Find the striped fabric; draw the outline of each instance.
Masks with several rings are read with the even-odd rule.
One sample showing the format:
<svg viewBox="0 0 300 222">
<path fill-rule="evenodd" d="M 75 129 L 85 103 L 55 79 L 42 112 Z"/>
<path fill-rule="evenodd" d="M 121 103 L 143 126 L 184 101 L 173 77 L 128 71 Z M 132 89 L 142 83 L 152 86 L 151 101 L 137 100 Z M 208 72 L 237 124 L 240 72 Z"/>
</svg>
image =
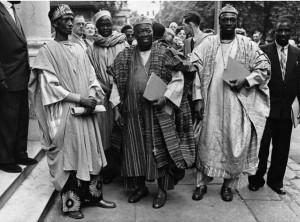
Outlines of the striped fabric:
<svg viewBox="0 0 300 222">
<path fill-rule="evenodd" d="M 138 179 L 134 179 L 134 177 L 144 177 L 148 180 L 151 180 L 172 174 L 175 179 L 178 173 L 176 169 L 181 168 L 183 169 L 194 164 L 195 152 L 192 131 L 180 132 L 180 130 L 188 130 L 193 129 L 188 127 L 184 128 L 176 127 L 180 124 L 183 124 L 182 120 L 188 120 L 191 119 L 189 112 L 176 112 L 171 116 L 160 111 L 155 108 L 142 96 L 148 77 L 148 73 L 155 73 L 168 84 L 172 78 L 172 70 L 165 67 L 166 63 L 171 64 L 171 58 L 165 54 L 167 47 L 164 43 L 156 42 L 153 44 L 148 64 L 146 64 L 147 74 L 143 71 L 144 69 L 137 50 L 134 45 L 125 49 L 118 55 L 113 65 L 110 69 L 113 74 L 120 93 L 121 102 L 120 106 L 125 123 L 123 133 L 124 145 L 123 156 L 122 175 L 125 179 L 127 187 L 132 187 L 138 183 Z M 184 96 L 180 106 L 184 108 L 187 102 Z M 181 115 L 175 125 L 175 121 L 177 114 Z M 171 170 L 170 165 L 177 165 Z M 181 141 L 181 136 L 186 139 Z M 191 124 L 191 120 L 186 123 Z M 183 118 L 184 114 L 188 117 Z M 190 147 L 188 143 L 193 144 Z M 173 186 L 166 186 L 170 188 Z"/>
</svg>

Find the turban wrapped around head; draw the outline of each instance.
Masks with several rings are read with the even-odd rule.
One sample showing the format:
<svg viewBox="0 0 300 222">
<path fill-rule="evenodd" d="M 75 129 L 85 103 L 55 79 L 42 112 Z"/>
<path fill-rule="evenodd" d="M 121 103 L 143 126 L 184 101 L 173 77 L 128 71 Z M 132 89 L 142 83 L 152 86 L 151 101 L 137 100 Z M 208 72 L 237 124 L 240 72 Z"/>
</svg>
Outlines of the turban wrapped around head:
<svg viewBox="0 0 300 222">
<path fill-rule="evenodd" d="M 68 5 L 64 4 L 60 4 L 55 7 L 57 7 L 54 11 L 50 18 L 51 21 L 53 21 L 59 18 L 64 15 L 69 14 L 73 15 L 74 17 L 74 14 Z"/>
<path fill-rule="evenodd" d="M 95 25 L 96 23 L 101 17 L 106 16 L 110 18 L 112 21 L 111 13 L 109 11 L 105 10 L 102 10 L 100 11 L 94 15 L 93 20 Z"/>
<path fill-rule="evenodd" d="M 137 26 L 135 25 L 146 24 L 150 24 L 152 27 L 152 23 L 151 19 L 143 15 L 138 17 L 137 17 L 134 22 L 133 27 Z"/>
<path fill-rule="evenodd" d="M 221 14 L 226 13 L 232 13 L 238 15 L 238 11 L 231 5 L 230 4 L 226 4 L 219 12 L 219 16 L 220 18 Z"/>
</svg>

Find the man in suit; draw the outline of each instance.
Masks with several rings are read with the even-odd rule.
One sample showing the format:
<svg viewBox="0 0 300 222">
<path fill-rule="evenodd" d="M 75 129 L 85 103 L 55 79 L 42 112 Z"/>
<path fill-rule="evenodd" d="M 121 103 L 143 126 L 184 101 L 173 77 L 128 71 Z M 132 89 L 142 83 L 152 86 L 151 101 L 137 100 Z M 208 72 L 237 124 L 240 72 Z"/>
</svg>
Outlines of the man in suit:
<svg viewBox="0 0 300 222">
<path fill-rule="evenodd" d="M 259 46 L 261 46 L 265 44 L 262 40 L 261 41 L 262 36 L 261 32 L 257 31 L 255 31 L 253 35 L 253 41 Z"/>
<path fill-rule="evenodd" d="M 259 163 L 257 173 L 253 176 L 249 176 L 249 184 L 248 188 L 252 191 L 256 191 L 265 184 L 264 178 L 267 168 L 267 163 L 271 138 L 273 147 L 271 158 L 271 164 L 267 176 L 267 183 L 269 187 L 277 193 L 282 195 L 286 194 L 283 188 L 283 180 L 287 164 L 289 151 L 292 128 L 291 111 L 291 106 L 296 96 L 300 99 L 300 75 L 299 70 L 300 50 L 288 44 L 292 27 L 289 19 L 281 19 L 276 23 L 275 37 L 276 41 L 270 44 L 260 47 L 267 55 L 271 62 L 271 79 L 268 85 L 270 90 L 271 107 L 269 116 L 267 120 L 263 136 L 259 153 Z"/>
<path fill-rule="evenodd" d="M 27 88 L 30 72 L 30 71 L 26 39 L 23 32 L 20 22 L 15 12 L 14 4 L 21 2 L 0 2 L 0 25 L 1 29 L 0 36 L 0 169 L 7 172 L 21 172 L 22 168 L 17 164 L 26 165 L 31 165 L 38 162 L 34 159 L 28 158 L 27 151 L 27 143 L 29 116 L 28 101 L 28 92 Z"/>
</svg>

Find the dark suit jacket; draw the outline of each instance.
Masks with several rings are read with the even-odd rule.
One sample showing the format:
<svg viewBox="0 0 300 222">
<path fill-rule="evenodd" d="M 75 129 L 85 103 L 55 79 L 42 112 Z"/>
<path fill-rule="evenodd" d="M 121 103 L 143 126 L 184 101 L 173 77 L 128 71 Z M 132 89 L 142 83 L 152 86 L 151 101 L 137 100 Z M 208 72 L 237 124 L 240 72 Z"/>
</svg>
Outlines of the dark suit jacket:
<svg viewBox="0 0 300 222">
<path fill-rule="evenodd" d="M 0 3 L 0 80 L 5 79 L 7 83 L 8 87 L 8 91 L 18 91 L 23 90 L 27 88 L 30 72 L 26 39 L 22 31 L 20 31 L 15 22 L 11 16 L 2 3 Z"/>
<path fill-rule="evenodd" d="M 287 58 L 286 69 L 285 80 L 283 80 L 279 59 L 275 42 L 267 45 L 261 46 L 262 51 L 266 53 L 269 58 L 271 62 L 271 79 L 268 85 L 270 90 L 271 109 L 269 117 L 277 119 L 282 118 L 287 119 L 291 117 L 291 106 L 296 96 L 300 99 L 300 74 L 299 70 L 300 66 L 300 49 L 289 45 Z"/>
</svg>

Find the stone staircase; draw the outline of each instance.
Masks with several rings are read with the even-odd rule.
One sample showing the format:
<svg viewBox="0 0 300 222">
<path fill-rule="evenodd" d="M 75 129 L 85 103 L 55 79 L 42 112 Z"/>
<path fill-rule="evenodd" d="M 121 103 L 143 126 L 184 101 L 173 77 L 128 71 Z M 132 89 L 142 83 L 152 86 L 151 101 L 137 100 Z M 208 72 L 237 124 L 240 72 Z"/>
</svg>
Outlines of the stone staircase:
<svg viewBox="0 0 300 222">
<path fill-rule="evenodd" d="M 37 120 L 30 119 L 29 129 L 28 152 L 29 157 L 33 157 L 38 160 L 38 164 L 31 166 L 21 166 L 24 170 L 20 173 L 7 173 L 3 171 L 0 171 L 0 221 L 7 222 L 28 222 L 43 221 L 43 218 L 51 204 L 51 200 L 56 193 L 52 184 L 50 181 L 49 168 L 48 170 L 47 160 L 45 153 L 40 147 L 38 125 Z"/>
</svg>

